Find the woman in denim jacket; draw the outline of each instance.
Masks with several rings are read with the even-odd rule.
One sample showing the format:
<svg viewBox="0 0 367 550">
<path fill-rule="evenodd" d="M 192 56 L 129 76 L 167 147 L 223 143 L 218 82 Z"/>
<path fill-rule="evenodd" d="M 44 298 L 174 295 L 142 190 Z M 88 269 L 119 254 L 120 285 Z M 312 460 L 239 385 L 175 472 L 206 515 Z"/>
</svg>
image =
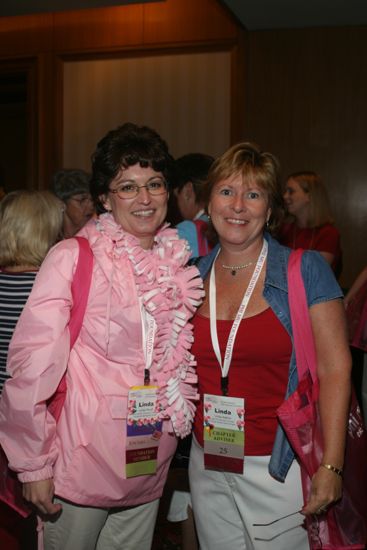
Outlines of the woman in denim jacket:
<svg viewBox="0 0 367 550">
<path fill-rule="evenodd" d="M 346 423 L 350 391 L 350 358 L 346 335 L 341 291 L 330 268 L 319 253 L 308 251 L 303 255 L 302 269 L 317 352 L 320 387 L 320 406 L 325 442 L 322 464 L 314 477 L 310 500 L 303 506 L 299 467 L 285 434 L 277 423 L 276 410 L 286 397 L 294 391 L 298 383 L 288 300 L 287 267 L 290 250 L 277 242 L 269 234 L 279 223 L 282 207 L 281 190 L 278 182 L 276 158 L 250 143 L 241 143 L 231 148 L 215 162 L 210 172 L 207 185 L 208 211 L 220 244 L 198 264 L 205 283 L 206 299 L 194 319 L 194 354 L 196 358 L 201 399 L 195 420 L 194 439 L 190 461 L 190 478 L 194 512 L 201 549 L 219 550 L 225 544 L 232 549 L 268 549 L 270 540 L 272 550 L 309 549 L 306 531 L 302 526 L 302 514 L 322 513 L 341 496 Z M 208 436 L 214 425 L 213 412 L 228 412 L 235 398 L 244 400 L 243 408 L 236 408 L 246 433 L 240 472 L 237 445 L 219 446 Z M 221 404 L 210 409 L 210 403 Z"/>
</svg>

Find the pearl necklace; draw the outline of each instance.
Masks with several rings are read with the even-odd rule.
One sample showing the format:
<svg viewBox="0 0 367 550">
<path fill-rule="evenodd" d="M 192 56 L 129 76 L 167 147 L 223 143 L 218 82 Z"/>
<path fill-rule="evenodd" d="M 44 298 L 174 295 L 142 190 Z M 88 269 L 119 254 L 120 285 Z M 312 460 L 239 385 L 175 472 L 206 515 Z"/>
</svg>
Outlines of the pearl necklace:
<svg viewBox="0 0 367 550">
<path fill-rule="evenodd" d="M 232 266 L 221 264 L 222 268 L 226 269 L 231 270 L 231 275 L 234 276 L 236 275 L 237 270 L 240 270 L 248 267 L 254 264 L 253 263 L 252 261 L 245 264 L 240 265 L 236 266 L 237 265 Z"/>
</svg>

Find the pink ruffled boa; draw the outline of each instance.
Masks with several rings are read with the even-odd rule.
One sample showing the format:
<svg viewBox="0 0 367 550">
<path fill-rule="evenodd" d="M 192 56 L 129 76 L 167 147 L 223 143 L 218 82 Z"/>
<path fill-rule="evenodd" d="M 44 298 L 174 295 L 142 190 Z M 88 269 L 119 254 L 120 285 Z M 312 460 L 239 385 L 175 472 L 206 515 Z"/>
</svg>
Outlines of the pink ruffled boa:
<svg viewBox="0 0 367 550">
<path fill-rule="evenodd" d="M 193 340 L 192 326 L 189 321 L 202 301 L 204 293 L 202 280 L 196 267 L 186 265 L 190 255 L 186 241 L 179 238 L 176 230 L 166 225 L 161 228 L 155 237 L 152 249 L 147 250 L 142 248 L 138 239 L 121 228 L 110 214 L 104 214 L 99 217 L 97 227 L 102 233 L 106 232 L 114 242 L 116 251 L 119 255 L 125 250 L 131 263 L 135 277 L 138 293 L 146 310 L 154 317 L 157 327 L 151 372 L 151 382 L 159 386 L 159 400 L 162 407 L 161 419 L 170 418 L 176 435 L 183 437 L 191 432 L 191 427 L 196 408 L 194 403 L 198 398 L 196 385 L 197 377 L 195 370 L 196 363 L 190 351 Z"/>
</svg>

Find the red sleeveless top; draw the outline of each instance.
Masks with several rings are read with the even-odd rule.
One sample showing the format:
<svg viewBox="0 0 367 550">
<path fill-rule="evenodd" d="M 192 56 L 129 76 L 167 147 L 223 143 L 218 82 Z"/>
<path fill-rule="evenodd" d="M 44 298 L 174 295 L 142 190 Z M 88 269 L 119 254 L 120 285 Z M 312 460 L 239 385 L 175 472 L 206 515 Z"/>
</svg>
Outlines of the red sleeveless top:
<svg viewBox="0 0 367 550">
<path fill-rule="evenodd" d="M 258 456 L 271 454 L 277 426 L 276 409 L 284 400 L 288 379 L 289 366 L 292 349 L 291 340 L 287 332 L 270 308 L 259 314 L 242 320 L 239 327 L 235 341 L 231 365 L 229 371 L 229 396 L 245 398 L 245 455 Z M 220 381 L 221 377 L 221 370 L 214 353 L 211 342 L 209 318 L 196 314 L 193 321 L 194 329 L 194 341 L 192 352 L 196 358 L 200 398 L 194 424 L 194 432 L 199 443 L 203 446 L 203 393 L 210 393 L 221 395 Z M 218 340 L 223 357 L 233 320 L 217 320 Z"/>
</svg>

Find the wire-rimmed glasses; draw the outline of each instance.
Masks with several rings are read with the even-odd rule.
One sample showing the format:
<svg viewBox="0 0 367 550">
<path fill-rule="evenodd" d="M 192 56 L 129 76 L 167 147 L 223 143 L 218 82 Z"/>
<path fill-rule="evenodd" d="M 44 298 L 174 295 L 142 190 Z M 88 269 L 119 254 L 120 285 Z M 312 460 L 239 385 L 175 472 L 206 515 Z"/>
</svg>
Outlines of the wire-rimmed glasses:
<svg viewBox="0 0 367 550">
<path fill-rule="evenodd" d="M 254 540 L 259 541 L 266 542 L 270 542 L 274 540 L 288 532 L 294 529 L 304 526 L 305 522 L 307 522 L 308 529 L 310 537 L 317 542 L 319 548 L 322 548 L 322 544 L 319 535 L 319 521 L 317 515 L 313 515 L 312 518 L 303 518 L 302 523 L 289 527 L 272 536 L 267 538 L 263 537 L 254 537 Z M 253 526 L 256 527 L 267 527 L 275 524 L 287 518 L 301 513 L 301 510 L 298 510 L 267 523 L 254 523 Z"/>
<path fill-rule="evenodd" d="M 89 195 L 83 195 L 79 196 L 72 196 L 68 199 L 77 203 L 78 203 L 81 208 L 82 208 L 88 205 L 88 206 L 93 205 L 93 198 Z"/>
<path fill-rule="evenodd" d="M 155 196 L 163 194 L 167 192 L 167 186 L 166 182 L 162 179 L 158 178 L 150 181 L 144 185 L 138 185 L 132 182 L 126 182 L 121 184 L 115 189 L 109 189 L 109 192 L 116 194 L 121 199 L 133 199 L 137 197 L 141 189 L 146 188 L 150 195 Z"/>
</svg>

